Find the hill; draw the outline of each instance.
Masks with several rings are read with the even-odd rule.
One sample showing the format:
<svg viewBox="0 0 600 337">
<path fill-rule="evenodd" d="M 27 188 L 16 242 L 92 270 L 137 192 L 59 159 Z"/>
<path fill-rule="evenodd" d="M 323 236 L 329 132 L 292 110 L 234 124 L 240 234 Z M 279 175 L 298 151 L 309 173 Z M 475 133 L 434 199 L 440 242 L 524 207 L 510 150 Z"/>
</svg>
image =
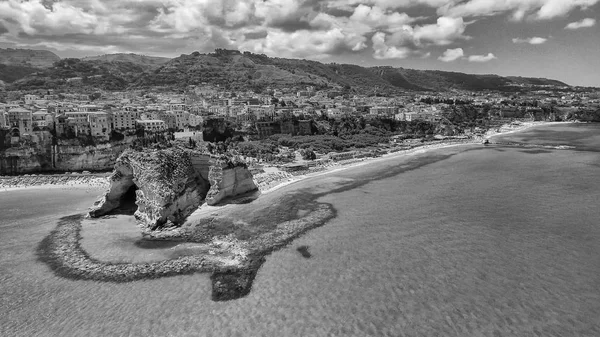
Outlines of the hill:
<svg viewBox="0 0 600 337">
<path fill-rule="evenodd" d="M 27 66 L 15 65 L 8 65 L 0 64 L 0 81 L 7 83 L 11 83 L 28 75 L 36 72 L 40 70 L 40 69 Z"/>
<path fill-rule="evenodd" d="M 217 49 L 214 53 L 204 54 L 196 52 L 171 59 L 159 58 L 130 54 L 115 54 L 81 59 L 69 59 L 61 60 L 52 67 L 38 71 L 22 68 L 10 78 L 0 78 L 6 82 L 12 82 L 11 87 L 15 89 L 22 89 L 56 87 L 71 87 L 76 83 L 78 87 L 95 87 L 107 90 L 120 90 L 140 88 L 150 88 L 183 89 L 191 85 L 209 84 L 218 85 L 227 90 L 254 90 L 259 92 L 268 87 L 275 88 L 279 87 L 300 88 L 310 85 L 319 88 L 336 88 L 342 91 L 366 94 L 392 94 L 407 91 L 439 91 L 460 90 L 479 91 L 483 90 L 520 91 L 530 88 L 553 86 L 558 87 L 569 86 L 559 81 L 539 78 L 505 77 L 494 75 L 480 75 L 432 70 L 419 70 L 388 67 L 362 67 L 357 65 L 332 63 L 326 64 L 315 61 L 296 59 L 275 58 L 260 54 L 230 50 Z"/>
<path fill-rule="evenodd" d="M 117 53 L 115 54 L 108 54 L 97 56 L 92 56 L 81 58 L 81 60 L 86 61 L 94 61 L 117 62 L 124 62 L 136 64 L 146 66 L 158 66 L 168 62 L 170 58 L 139 55 L 131 53 L 127 54 L 123 53 Z"/>
<path fill-rule="evenodd" d="M 10 49 L 12 48 L 4 49 L 0 48 L 0 64 L 14 66 L 20 66 L 38 68 L 44 68 L 51 67 L 55 62 L 60 60 L 60 57 L 50 51 L 44 50 L 16 49 Z"/>
<path fill-rule="evenodd" d="M 97 88 L 105 90 L 125 90 L 140 74 L 150 70 L 151 66 L 144 66 L 127 62 L 83 61 L 79 59 L 69 58 L 58 61 L 51 67 L 47 69 L 42 69 L 35 73 L 18 80 L 11 84 L 11 89 L 18 90 L 43 89 L 46 88 L 67 88 L 71 87 L 82 88 Z"/>
</svg>

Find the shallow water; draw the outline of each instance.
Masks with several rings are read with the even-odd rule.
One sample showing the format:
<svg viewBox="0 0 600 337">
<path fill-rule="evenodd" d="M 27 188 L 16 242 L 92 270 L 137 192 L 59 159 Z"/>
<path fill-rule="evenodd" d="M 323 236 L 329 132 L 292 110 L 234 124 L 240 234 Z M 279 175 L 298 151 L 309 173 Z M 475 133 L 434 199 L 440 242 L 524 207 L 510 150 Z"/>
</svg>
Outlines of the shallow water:
<svg viewBox="0 0 600 337">
<path fill-rule="evenodd" d="M 372 165 L 350 169 L 301 183 L 304 193 L 321 195 L 327 183 L 328 188 L 343 186 L 347 189 L 320 197 L 317 201 L 331 203 L 338 211 L 337 218 L 294 241 L 292 245 L 267 257 L 248 296 L 231 302 L 210 302 L 211 285 L 208 275 L 198 274 L 120 284 L 61 279 L 35 258 L 35 247 L 54 227 L 59 216 L 82 212 L 97 196 L 83 191 L 63 195 L 53 191 L 0 193 L 0 271 L 0 336 L 64 335 L 203 336 L 529 336 L 600 336 L 600 209 L 598 203 L 600 156 L 597 152 L 562 150 L 532 151 L 528 148 L 469 146 L 432 151 L 424 155 L 392 159 Z M 595 126 L 558 126 L 572 133 L 555 141 L 550 134 L 557 129 L 538 128 L 525 134 L 512 134 L 509 141 L 569 143 L 594 148 L 599 129 Z M 305 259 L 295 248 L 308 245 L 311 257 Z M 128 241 L 135 236 L 129 228 L 121 231 Z M 390 176 L 379 181 L 371 178 L 386 174 Z M 404 173 L 391 174 L 404 166 Z"/>
</svg>

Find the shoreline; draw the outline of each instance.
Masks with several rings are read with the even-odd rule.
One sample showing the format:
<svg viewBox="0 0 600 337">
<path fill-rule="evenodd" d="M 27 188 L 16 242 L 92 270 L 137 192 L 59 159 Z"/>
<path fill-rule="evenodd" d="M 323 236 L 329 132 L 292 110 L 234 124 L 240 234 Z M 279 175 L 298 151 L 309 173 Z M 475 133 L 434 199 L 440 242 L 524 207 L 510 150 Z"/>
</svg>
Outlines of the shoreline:
<svg viewBox="0 0 600 337">
<path fill-rule="evenodd" d="M 125 263 L 99 260 L 87 251 L 82 243 L 83 215 L 66 216 L 59 221 L 56 228 L 39 244 L 37 251 L 38 259 L 48 265 L 57 276 L 73 279 L 118 283 L 196 273 L 211 273 L 212 293 L 212 301 L 224 301 L 238 299 L 247 295 L 250 291 L 256 274 L 271 253 L 289 245 L 297 238 L 310 230 L 324 225 L 338 214 L 333 205 L 317 201 L 322 195 L 337 191 L 354 188 L 359 185 L 340 186 L 331 190 L 304 195 L 297 191 L 282 197 L 281 192 L 271 194 L 271 192 L 307 179 L 321 176 L 347 169 L 380 162 L 390 159 L 421 154 L 436 149 L 478 144 L 479 140 L 471 140 L 467 142 L 429 144 L 402 151 L 387 154 L 381 157 L 331 167 L 324 171 L 299 176 L 291 181 L 286 181 L 266 190 L 261 201 L 253 206 L 253 210 L 261 214 L 249 215 L 248 207 L 235 210 L 228 205 L 201 207 L 189 217 L 200 217 L 202 222 L 183 228 L 181 239 L 187 242 L 196 242 L 205 248 L 201 252 L 153 262 Z M 248 223 L 239 224 L 235 217 L 236 212 L 248 215 Z M 254 232 L 239 233 L 237 229 L 245 230 L 247 228 L 255 228 Z M 270 208 L 272 200 L 279 200 L 275 209 Z M 413 170 L 427 163 L 414 163 Z M 220 233 L 219 228 L 232 228 Z M 211 214 L 216 208 L 220 209 L 217 214 Z M 367 179 L 356 184 L 368 183 Z"/>
<path fill-rule="evenodd" d="M 450 147 L 480 144 L 484 140 L 491 140 L 495 137 L 524 131 L 534 127 L 552 125 L 569 124 L 574 122 L 519 122 L 513 128 L 510 123 L 499 126 L 500 132 L 489 130 L 481 137 L 471 139 L 452 141 L 444 141 L 416 146 L 409 149 L 389 152 L 377 157 L 345 160 L 350 162 L 341 161 L 316 172 L 309 172 L 304 174 L 271 181 L 265 189 L 259 189 L 261 195 L 266 194 L 286 186 L 294 184 L 307 179 L 347 169 L 398 157 L 424 153 L 428 151 Z M 109 187 L 108 176 L 88 175 L 74 175 L 70 174 L 54 175 L 33 174 L 31 175 L 7 176 L 0 176 L 0 193 L 19 190 L 42 189 L 96 188 L 103 191 Z"/>
<path fill-rule="evenodd" d="M 12 176 L 4 176 L 0 177 L 0 192 L 8 192 L 20 190 L 45 189 L 62 189 L 83 188 L 103 190 L 109 187 L 108 175 L 104 176 L 94 175 L 78 175 L 66 174 L 64 175 L 34 175 Z"/>
<path fill-rule="evenodd" d="M 401 156 L 409 156 L 424 153 L 433 150 L 461 146 L 482 144 L 482 140 L 491 139 L 494 137 L 509 134 L 520 132 L 536 127 L 541 126 L 565 124 L 569 124 L 573 122 L 520 122 L 518 126 L 504 131 L 497 132 L 490 130 L 481 138 L 465 140 L 458 142 L 443 142 L 435 144 L 427 144 L 415 147 L 410 149 L 387 153 L 379 157 L 369 158 L 362 158 L 362 160 L 346 164 L 342 162 L 317 172 L 296 176 L 290 180 L 282 182 L 262 191 L 261 194 L 266 194 L 286 186 L 292 185 L 307 179 L 345 170 L 351 168 L 357 167 L 400 157 Z M 510 127 L 506 123 L 500 129 Z"/>
</svg>

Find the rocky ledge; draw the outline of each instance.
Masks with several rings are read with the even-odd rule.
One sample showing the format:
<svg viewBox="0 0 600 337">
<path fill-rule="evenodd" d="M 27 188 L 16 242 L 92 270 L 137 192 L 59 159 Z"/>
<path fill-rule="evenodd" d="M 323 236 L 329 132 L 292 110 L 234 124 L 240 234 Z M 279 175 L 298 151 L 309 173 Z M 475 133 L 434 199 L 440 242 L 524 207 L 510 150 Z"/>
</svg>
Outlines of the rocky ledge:
<svg viewBox="0 0 600 337">
<path fill-rule="evenodd" d="M 183 224 L 186 218 L 204 202 L 214 205 L 226 198 L 246 193 L 257 189 L 250 172 L 243 163 L 235 163 L 226 158 L 217 158 L 188 149 L 175 148 L 163 150 L 125 151 L 117 160 L 112 174 L 109 179 L 110 186 L 107 192 L 99 199 L 89 212 L 89 216 L 96 217 L 137 207 L 135 216 L 146 230 L 154 231 L 164 228 L 177 227 Z"/>
<path fill-rule="evenodd" d="M 89 280 L 119 283 L 197 273 L 211 273 L 212 289 L 212 301 L 224 301 L 237 299 L 249 293 L 258 270 L 265 261 L 265 256 L 287 245 L 294 239 L 310 229 L 321 226 L 335 216 L 335 212 L 331 204 L 321 203 L 306 215 L 276 224 L 271 230 L 243 240 L 236 239 L 234 235 L 214 236 L 206 244 L 206 253 L 147 263 L 126 263 L 102 261 L 92 258 L 80 245 L 83 215 L 64 216 L 55 228 L 39 245 L 37 249 L 38 259 L 46 264 L 59 276 L 76 280 Z"/>
</svg>

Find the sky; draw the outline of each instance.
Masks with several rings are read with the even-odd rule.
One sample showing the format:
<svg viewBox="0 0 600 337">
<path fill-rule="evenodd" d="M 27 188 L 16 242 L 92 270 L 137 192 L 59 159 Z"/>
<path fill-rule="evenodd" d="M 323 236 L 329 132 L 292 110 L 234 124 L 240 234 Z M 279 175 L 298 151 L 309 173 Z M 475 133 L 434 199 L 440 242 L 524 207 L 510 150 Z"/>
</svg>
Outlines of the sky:
<svg viewBox="0 0 600 337">
<path fill-rule="evenodd" d="M 397 67 L 454 71 L 473 73 L 552 78 L 574 85 L 600 87 L 600 0 L 102 0 L 0 0 L 0 48 L 48 49 L 63 57 L 77 57 L 115 53 L 134 53 L 146 55 L 173 57 L 194 52 L 211 52 L 216 48 L 236 49 L 276 57 L 312 59 L 327 63 L 350 63 L 365 66 L 386 65 Z"/>
</svg>

